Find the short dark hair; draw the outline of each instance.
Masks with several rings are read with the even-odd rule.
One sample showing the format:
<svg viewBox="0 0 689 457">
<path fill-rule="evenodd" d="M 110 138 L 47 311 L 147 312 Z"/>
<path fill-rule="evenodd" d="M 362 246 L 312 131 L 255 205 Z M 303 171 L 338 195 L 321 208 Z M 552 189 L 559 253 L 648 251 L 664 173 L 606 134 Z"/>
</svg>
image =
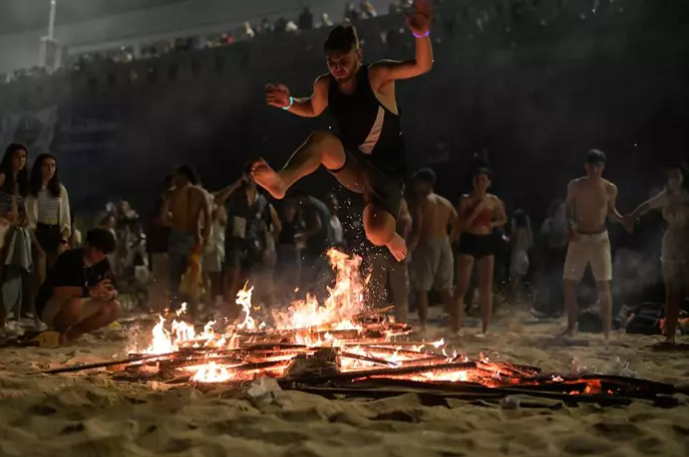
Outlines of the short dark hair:
<svg viewBox="0 0 689 457">
<path fill-rule="evenodd" d="M 336 52 L 347 53 L 354 49 L 358 49 L 360 44 L 359 38 L 356 29 L 352 24 L 345 24 L 337 25 L 331 30 L 324 44 L 324 50 L 326 53 L 331 52 Z"/>
<path fill-rule="evenodd" d="M 493 177 L 492 171 L 489 168 L 485 167 L 479 167 L 474 170 L 472 176 L 474 178 L 480 175 L 485 175 L 489 178 L 488 179 L 492 181 Z"/>
<path fill-rule="evenodd" d="M 414 173 L 412 180 L 422 182 L 428 184 L 432 186 L 436 184 L 436 174 L 432 169 L 428 168 L 422 168 Z"/>
<path fill-rule="evenodd" d="M 607 160 L 605 153 L 599 150 L 595 149 L 591 149 L 586 156 L 586 164 L 605 164 Z"/>
<path fill-rule="evenodd" d="M 194 168 L 188 165 L 180 165 L 175 168 L 175 172 L 180 174 L 186 177 L 193 186 L 199 183 L 198 175 L 194 169 Z"/>
<path fill-rule="evenodd" d="M 97 227 L 90 230 L 87 234 L 85 242 L 87 244 L 91 247 L 101 251 L 106 255 L 114 252 L 116 245 L 115 237 L 110 230 L 103 228 Z"/>
</svg>

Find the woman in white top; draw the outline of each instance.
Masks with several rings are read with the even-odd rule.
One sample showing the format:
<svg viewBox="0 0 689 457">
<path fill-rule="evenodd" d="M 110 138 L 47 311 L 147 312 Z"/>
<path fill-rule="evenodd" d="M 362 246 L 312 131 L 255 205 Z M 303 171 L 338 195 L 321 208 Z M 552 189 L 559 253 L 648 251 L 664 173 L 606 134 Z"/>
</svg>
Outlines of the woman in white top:
<svg viewBox="0 0 689 457">
<path fill-rule="evenodd" d="M 44 281 L 48 269 L 53 266 L 58 256 L 64 251 L 71 236 L 71 230 L 72 224 L 68 193 L 64 186 L 60 183 L 56 158 L 50 154 L 42 154 L 35 161 L 31 171 L 29 186 L 29 195 L 26 201 L 27 217 L 33 240 L 34 293 Z"/>
</svg>

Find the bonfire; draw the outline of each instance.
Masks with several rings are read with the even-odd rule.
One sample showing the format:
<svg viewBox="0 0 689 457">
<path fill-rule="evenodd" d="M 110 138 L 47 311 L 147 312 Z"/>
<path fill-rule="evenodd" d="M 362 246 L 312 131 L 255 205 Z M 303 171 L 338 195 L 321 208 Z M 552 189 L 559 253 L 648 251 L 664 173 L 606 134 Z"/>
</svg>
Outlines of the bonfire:
<svg viewBox="0 0 689 457">
<path fill-rule="evenodd" d="M 133 348 L 126 360 L 49 371 L 55 373 L 107 367 L 116 368 L 116 379 L 135 381 L 157 380 L 172 384 L 193 383 L 198 386 L 223 384 L 239 388 L 247 382 L 267 377 L 276 379 L 282 387 L 330 395 L 340 393 L 377 397 L 409 391 L 461 398 L 493 398 L 516 394 L 623 405 L 634 399 L 648 399 L 665 404 L 676 400 L 671 396 L 679 390 L 671 385 L 614 376 L 565 376 L 541 373 L 539 368 L 491 360 L 480 354 L 475 360 L 450 350 L 443 341 L 414 341 L 411 326 L 396 321 L 388 313 L 391 309 L 368 309 L 364 301 L 365 281 L 360 272 L 361 259 L 332 249 L 327 255 L 337 277 L 327 299 L 321 304 L 312 296 L 293 303 L 285 310 L 276 309 L 259 317 L 252 305 L 253 288 L 247 287 L 239 292 L 236 303 L 241 309 L 241 316 L 234 324 L 224 327 L 213 321 L 198 329 L 182 319 L 183 308 L 171 322 L 162 317 L 153 329 L 149 347 Z"/>
</svg>

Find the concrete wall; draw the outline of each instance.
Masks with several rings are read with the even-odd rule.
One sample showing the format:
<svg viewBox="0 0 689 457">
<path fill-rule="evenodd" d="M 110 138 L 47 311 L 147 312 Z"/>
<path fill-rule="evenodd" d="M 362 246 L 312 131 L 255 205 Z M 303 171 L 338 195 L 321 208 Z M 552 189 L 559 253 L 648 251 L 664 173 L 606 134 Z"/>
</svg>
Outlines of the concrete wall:
<svg viewBox="0 0 689 457">
<path fill-rule="evenodd" d="M 141 42 L 235 29 L 245 21 L 257 22 L 263 17 L 275 18 L 283 16 L 289 19 L 296 19 L 300 11 L 306 6 L 310 7 L 317 19 L 324 12 L 328 12 L 334 21 L 341 19 L 347 0 L 254 0 L 248 1 L 226 0 L 189 0 L 181 3 L 125 13 L 57 27 L 56 38 L 60 45 L 78 50 L 89 51 L 115 48 L 122 45 L 129 45 Z M 47 12 L 45 28 L 8 35 L 0 35 L 0 72 L 7 72 L 22 68 L 28 68 L 39 63 L 40 38 L 47 34 Z M 387 12 L 389 0 L 373 0 L 373 4 L 382 12 Z"/>
</svg>

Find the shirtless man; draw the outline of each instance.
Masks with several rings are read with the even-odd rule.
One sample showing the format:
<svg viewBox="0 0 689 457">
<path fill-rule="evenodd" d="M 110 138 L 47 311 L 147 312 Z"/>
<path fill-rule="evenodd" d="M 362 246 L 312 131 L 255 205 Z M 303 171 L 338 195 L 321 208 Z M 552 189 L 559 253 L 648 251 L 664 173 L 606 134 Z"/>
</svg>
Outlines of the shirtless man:
<svg viewBox="0 0 689 457">
<path fill-rule="evenodd" d="M 195 172 L 190 166 L 182 165 L 174 169 L 173 180 L 174 186 L 165 196 L 161 211 L 161 216 L 164 224 L 170 228 L 168 243 L 168 249 L 170 276 L 171 299 L 176 306 L 181 299 L 179 289 L 182 276 L 186 270 L 190 256 L 196 247 L 200 253 L 204 251 L 210 235 L 211 224 L 206 222 L 211 220 L 210 206 L 206 191 L 198 185 L 199 181 Z M 190 311 L 193 315 L 195 303 L 190 303 Z"/>
<path fill-rule="evenodd" d="M 612 278 L 612 267 L 610 242 L 606 226 L 608 216 L 620 224 L 625 224 L 625 220 L 616 209 L 617 187 L 612 183 L 602 178 L 606 162 L 606 154 L 597 150 L 592 150 L 587 153 L 585 165 L 586 176 L 572 181 L 568 184 L 566 204 L 570 230 L 570 237 L 564 269 L 564 292 L 568 323 L 564 336 L 572 336 L 577 332 L 578 309 L 576 298 L 576 287 L 583 277 L 586 267 L 590 264 L 597 287 L 602 310 L 605 338 L 609 339 L 612 319 L 612 301 L 610 285 Z"/>
<path fill-rule="evenodd" d="M 414 189 L 417 197 L 415 204 L 415 214 L 409 248 L 413 254 L 411 263 L 413 272 L 414 287 L 418 295 L 418 310 L 422 333 L 425 330 L 429 304 L 428 293 L 434 288 L 440 292 L 445 306 L 449 309 L 452 302 L 451 290 L 454 267 L 453 255 L 448 230 L 456 225 L 457 213 L 450 201 L 441 196 L 434 193 L 434 188 L 436 177 L 434 172 L 427 168 L 416 172 L 413 178 Z"/>
<path fill-rule="evenodd" d="M 430 38 L 431 8 L 428 0 L 416 0 L 414 9 L 408 17 L 408 25 L 416 39 L 416 55 L 414 59 L 403 61 L 384 60 L 366 66 L 362 63 L 363 54 L 355 28 L 351 24 L 339 25 L 332 29 L 324 45 L 329 74 L 320 76 L 315 81 L 312 96 L 304 98 L 292 98 L 286 86 L 269 84 L 266 88 L 268 104 L 303 117 L 317 117 L 328 107 L 337 121 L 339 134 L 316 132 L 295 152 L 282 170 L 276 173 L 263 159 L 254 164 L 255 181 L 278 199 L 282 199 L 293 184 L 305 176 L 314 172 L 322 165 L 345 187 L 364 196 L 363 226 L 367 237 L 375 246 L 386 246 L 397 260 L 405 259 L 407 251 L 405 241 L 395 230 L 402 195 L 401 189 L 404 173 L 404 144 L 395 92 L 395 81 L 414 78 L 430 71 L 433 64 L 432 47 Z"/>
</svg>

